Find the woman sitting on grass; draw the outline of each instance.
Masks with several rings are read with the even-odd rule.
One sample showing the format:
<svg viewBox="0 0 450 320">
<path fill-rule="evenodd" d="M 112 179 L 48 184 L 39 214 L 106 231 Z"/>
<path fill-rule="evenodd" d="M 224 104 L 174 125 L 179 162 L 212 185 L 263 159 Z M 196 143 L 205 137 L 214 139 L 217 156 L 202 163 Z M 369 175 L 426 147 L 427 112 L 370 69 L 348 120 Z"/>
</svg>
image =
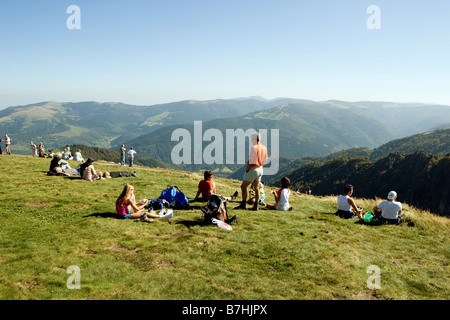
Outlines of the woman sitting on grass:
<svg viewBox="0 0 450 320">
<path fill-rule="evenodd" d="M 51 175 L 57 175 L 62 173 L 63 172 L 62 167 L 60 163 L 60 161 L 62 158 L 62 157 L 61 153 L 57 153 L 53 159 L 51 161 L 48 174 Z"/>
<path fill-rule="evenodd" d="M 95 160 L 91 158 L 87 158 L 89 159 L 84 163 L 80 165 L 79 170 L 80 176 L 85 180 L 89 181 L 100 180 L 104 180 L 104 178 L 102 178 L 102 174 L 100 170 L 95 170 L 94 165 Z"/>
<path fill-rule="evenodd" d="M 136 203 L 134 192 L 134 187 L 130 184 L 126 184 L 122 192 L 116 201 L 116 211 L 118 218 L 123 219 L 135 219 L 140 218 L 141 221 L 146 222 L 153 222 L 153 219 L 149 218 L 163 218 L 165 217 L 170 218 L 173 216 L 172 211 L 164 215 L 159 215 L 155 214 L 153 210 L 150 212 L 145 213 L 143 210 L 148 203 L 148 200 L 142 200 Z M 131 214 L 131 208 L 135 211 Z"/>
<path fill-rule="evenodd" d="M 83 162 L 84 162 L 84 160 L 82 156 L 81 151 L 79 148 L 75 154 L 74 153 L 73 159 L 74 161 Z"/>
<path fill-rule="evenodd" d="M 273 209 L 281 211 L 286 211 L 293 210 L 293 209 L 289 204 L 289 197 L 291 193 L 289 188 L 290 186 L 290 179 L 287 177 L 283 177 L 281 180 L 281 187 L 277 192 L 273 191 L 271 192 L 274 196 L 276 204 L 272 205 L 268 203 L 266 207 L 269 209 Z"/>
</svg>

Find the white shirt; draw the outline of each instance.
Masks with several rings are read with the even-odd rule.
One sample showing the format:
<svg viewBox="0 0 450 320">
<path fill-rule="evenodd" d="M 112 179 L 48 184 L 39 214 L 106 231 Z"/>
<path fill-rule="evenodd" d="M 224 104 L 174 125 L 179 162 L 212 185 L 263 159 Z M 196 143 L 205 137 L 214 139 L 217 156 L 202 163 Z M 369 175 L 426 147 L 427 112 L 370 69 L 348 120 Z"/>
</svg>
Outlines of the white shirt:
<svg viewBox="0 0 450 320">
<path fill-rule="evenodd" d="M 129 150 L 128 152 L 128 156 L 129 158 L 133 158 L 136 153 L 137 152 L 133 150 Z"/>
<path fill-rule="evenodd" d="M 338 210 L 349 211 L 353 211 L 351 210 L 351 206 L 348 202 L 349 196 L 347 196 L 339 195 L 338 200 Z"/>
<path fill-rule="evenodd" d="M 402 206 L 400 202 L 392 201 L 384 201 L 377 205 L 377 206 L 382 212 L 381 216 L 386 219 L 397 219 L 398 217 L 398 213 L 402 210 Z"/>
<path fill-rule="evenodd" d="M 11 144 L 10 143 L 11 140 L 10 137 L 7 137 L 5 140 L 5 145 Z"/>
<path fill-rule="evenodd" d="M 286 188 L 284 188 L 281 193 L 280 195 L 280 199 L 278 203 L 279 206 L 289 206 L 289 201 L 288 201 L 290 194 L 290 190 Z"/>
</svg>

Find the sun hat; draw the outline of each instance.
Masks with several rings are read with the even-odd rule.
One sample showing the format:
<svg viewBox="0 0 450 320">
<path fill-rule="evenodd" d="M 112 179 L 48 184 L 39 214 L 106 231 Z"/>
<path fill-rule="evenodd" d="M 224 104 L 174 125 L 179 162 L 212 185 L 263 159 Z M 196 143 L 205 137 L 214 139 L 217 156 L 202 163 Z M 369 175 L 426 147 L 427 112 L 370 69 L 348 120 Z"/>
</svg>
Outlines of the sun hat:
<svg viewBox="0 0 450 320">
<path fill-rule="evenodd" d="M 394 191 L 390 191 L 387 198 L 389 200 L 393 200 L 397 197 L 397 193 Z"/>
</svg>

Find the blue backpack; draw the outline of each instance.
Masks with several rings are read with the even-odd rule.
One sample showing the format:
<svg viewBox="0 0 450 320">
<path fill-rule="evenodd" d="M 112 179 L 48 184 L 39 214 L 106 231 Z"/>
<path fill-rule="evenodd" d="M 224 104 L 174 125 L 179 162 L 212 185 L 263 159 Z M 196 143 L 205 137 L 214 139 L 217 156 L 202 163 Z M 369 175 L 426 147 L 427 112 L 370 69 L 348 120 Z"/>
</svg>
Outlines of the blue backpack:
<svg viewBox="0 0 450 320">
<path fill-rule="evenodd" d="M 177 186 L 171 186 L 166 189 L 162 191 L 160 196 L 159 199 L 163 199 L 167 201 L 170 205 L 172 207 L 183 208 L 187 207 L 189 202 L 186 196 L 180 190 Z"/>
</svg>

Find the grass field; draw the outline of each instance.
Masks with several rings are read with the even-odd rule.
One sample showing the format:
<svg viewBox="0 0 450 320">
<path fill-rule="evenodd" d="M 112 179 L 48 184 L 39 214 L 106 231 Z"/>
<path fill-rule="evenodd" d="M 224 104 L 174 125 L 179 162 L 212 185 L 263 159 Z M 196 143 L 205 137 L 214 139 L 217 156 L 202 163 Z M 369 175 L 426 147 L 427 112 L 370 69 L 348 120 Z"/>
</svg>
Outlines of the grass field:
<svg viewBox="0 0 450 320">
<path fill-rule="evenodd" d="M 374 226 L 362 224 L 357 219 L 343 220 L 332 214 L 335 210 L 335 197 L 318 197 L 294 194 L 289 199 L 295 210 L 287 213 L 264 210 L 258 212 L 230 210 L 230 215 L 238 215 L 239 225 L 233 224 L 233 230 L 228 232 L 213 226 L 202 226 L 195 223 L 203 217 L 198 203 L 190 210 L 175 211 L 173 219 L 161 219 L 151 224 L 114 218 L 114 203 L 125 183 L 130 182 L 135 186 L 137 198 L 157 198 L 166 185 L 177 185 L 192 199 L 201 175 L 159 169 L 135 168 L 139 177 L 112 179 L 90 183 L 79 179 L 46 176 L 50 160 L 27 156 L 3 155 L 0 160 L 3 169 L 0 173 L 1 188 L 0 217 L 0 299 L 283 299 L 448 299 L 450 295 L 449 241 L 450 231 L 450 220 L 405 206 L 407 222 L 399 226 Z M 366 272 L 370 265 L 377 265 L 381 271 L 381 288 L 377 290 L 368 289 L 367 280 L 371 275 Z M 80 267 L 81 289 L 69 290 L 66 284 L 70 275 L 66 269 L 73 265 Z M 229 195 L 239 188 L 239 182 L 216 178 L 217 193 Z M 357 204 L 368 210 L 376 204 L 375 200 L 357 199 Z M 97 163 L 96 170 L 120 171 L 120 167 Z"/>
</svg>

